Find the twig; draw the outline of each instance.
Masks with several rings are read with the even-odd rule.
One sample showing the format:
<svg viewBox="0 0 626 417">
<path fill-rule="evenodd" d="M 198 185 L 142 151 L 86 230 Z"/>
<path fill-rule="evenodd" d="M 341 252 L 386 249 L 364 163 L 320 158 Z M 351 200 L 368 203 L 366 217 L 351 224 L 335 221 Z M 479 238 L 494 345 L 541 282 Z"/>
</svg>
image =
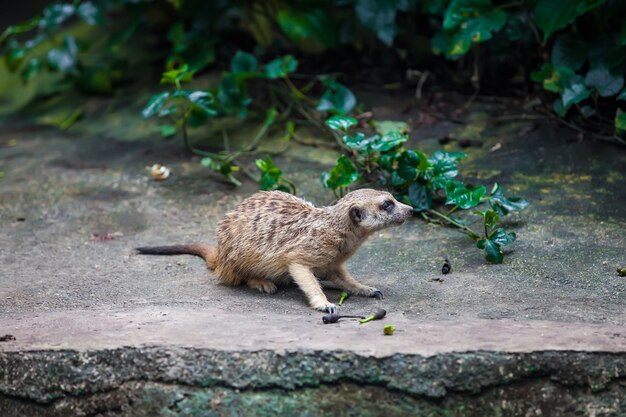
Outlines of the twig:
<svg viewBox="0 0 626 417">
<path fill-rule="evenodd" d="M 247 150 L 250 151 L 255 150 L 262 138 L 264 137 L 268 130 L 271 125 L 271 124 L 266 123 L 264 122 L 261 128 L 257 133 L 255 137 L 252 141 Z"/>
<path fill-rule="evenodd" d="M 221 132 L 222 130 L 223 144 L 225 151 L 230 152 L 229 138 L 227 132 L 225 128 L 223 128 L 222 127 Z"/>
<path fill-rule="evenodd" d="M 433 209 L 429 209 L 427 213 L 432 214 L 444 220 L 454 226 L 460 229 L 469 235 L 472 239 L 477 240 L 481 236 L 468 227 L 457 222 L 451 218 Z"/>
<path fill-rule="evenodd" d="M 429 75 L 429 71 L 426 71 L 422 72 L 418 81 L 415 92 L 415 97 L 417 101 L 421 100 L 422 94 L 422 89 L 425 82 Z"/>
<path fill-rule="evenodd" d="M 312 99 L 307 96 L 294 85 L 291 81 L 288 76 L 283 77 L 283 78 L 290 89 L 293 95 L 298 99 L 300 99 L 308 102 L 309 104 L 314 105 L 316 104 L 315 100 Z"/>
</svg>

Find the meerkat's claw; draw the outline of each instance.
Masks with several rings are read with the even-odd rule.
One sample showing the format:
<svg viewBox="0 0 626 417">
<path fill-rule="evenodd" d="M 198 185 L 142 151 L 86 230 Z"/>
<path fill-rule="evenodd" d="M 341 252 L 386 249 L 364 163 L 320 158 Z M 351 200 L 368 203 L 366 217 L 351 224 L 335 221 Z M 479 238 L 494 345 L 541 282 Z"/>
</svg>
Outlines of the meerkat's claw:
<svg viewBox="0 0 626 417">
<path fill-rule="evenodd" d="M 376 299 L 380 300 L 384 299 L 384 295 L 383 294 L 380 290 L 376 290 L 371 296 L 372 298 L 376 298 Z"/>
<path fill-rule="evenodd" d="M 336 305 L 332 304 L 333 305 L 326 306 L 323 311 L 324 311 L 330 314 L 337 314 L 338 310 L 338 308 Z"/>
</svg>

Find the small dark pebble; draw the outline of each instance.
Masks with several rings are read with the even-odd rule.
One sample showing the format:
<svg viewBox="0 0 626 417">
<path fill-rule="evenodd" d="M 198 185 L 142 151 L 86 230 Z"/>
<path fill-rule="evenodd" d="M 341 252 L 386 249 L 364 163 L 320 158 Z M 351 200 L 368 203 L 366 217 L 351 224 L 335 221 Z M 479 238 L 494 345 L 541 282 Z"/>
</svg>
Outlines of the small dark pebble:
<svg viewBox="0 0 626 417">
<path fill-rule="evenodd" d="M 443 266 L 442 267 L 442 274 L 448 274 L 451 270 L 451 265 L 449 260 L 447 259 L 445 259 L 445 262 Z"/>
<path fill-rule="evenodd" d="M 452 140 L 449 136 L 439 137 L 438 140 L 439 144 L 444 145 L 450 143 Z"/>
<path fill-rule="evenodd" d="M 466 148 L 471 146 L 472 144 L 472 142 L 468 139 L 459 139 L 458 141 L 458 145 L 462 148 Z"/>
<path fill-rule="evenodd" d="M 436 278 L 432 278 L 431 281 L 436 282 L 444 282 L 444 279 L 439 277 L 434 277 Z"/>
<path fill-rule="evenodd" d="M 18 217 L 17 216 L 16 221 L 21 222 L 23 222 L 27 219 L 24 217 Z"/>
<path fill-rule="evenodd" d="M 12 335 L 8 334 L 7 334 L 3 336 L 0 336 L 0 342 L 13 341 L 17 339 Z"/>
<path fill-rule="evenodd" d="M 324 324 L 336 323 L 339 319 L 341 317 L 337 314 L 327 314 L 322 317 L 322 319 Z"/>
</svg>

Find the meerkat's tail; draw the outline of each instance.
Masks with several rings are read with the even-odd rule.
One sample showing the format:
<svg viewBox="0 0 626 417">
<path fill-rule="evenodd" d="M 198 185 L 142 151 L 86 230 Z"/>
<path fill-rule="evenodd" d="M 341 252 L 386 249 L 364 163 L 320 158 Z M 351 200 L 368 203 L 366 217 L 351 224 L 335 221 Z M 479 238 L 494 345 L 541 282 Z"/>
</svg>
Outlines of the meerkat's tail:
<svg viewBox="0 0 626 417">
<path fill-rule="evenodd" d="M 198 256 L 204 259 L 210 269 L 215 269 L 217 262 L 217 250 L 215 247 L 201 244 L 193 243 L 194 244 L 189 244 L 166 246 L 144 247 L 135 248 L 140 254 L 161 255 L 173 255 L 188 254 Z"/>
</svg>

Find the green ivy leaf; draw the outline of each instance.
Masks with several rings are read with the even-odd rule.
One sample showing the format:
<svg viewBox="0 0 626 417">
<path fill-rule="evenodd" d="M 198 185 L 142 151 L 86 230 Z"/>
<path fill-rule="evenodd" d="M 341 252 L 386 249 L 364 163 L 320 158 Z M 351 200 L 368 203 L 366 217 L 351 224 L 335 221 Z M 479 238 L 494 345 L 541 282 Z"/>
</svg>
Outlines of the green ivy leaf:
<svg viewBox="0 0 626 417">
<path fill-rule="evenodd" d="M 166 138 L 174 136 L 176 133 L 176 128 L 174 125 L 170 124 L 163 124 L 165 125 L 160 125 L 159 128 L 161 135 Z"/>
<path fill-rule="evenodd" d="M 282 175 L 282 171 L 277 167 L 269 156 L 267 156 L 263 159 L 257 159 L 256 164 L 261 172 L 261 176 L 259 180 L 260 190 L 272 190 L 276 189 Z"/>
<path fill-rule="evenodd" d="M 157 95 L 152 96 L 149 101 L 148 105 L 143 109 L 142 114 L 145 119 L 149 118 L 155 115 L 161 108 L 163 106 L 170 95 L 167 91 Z"/>
<path fill-rule="evenodd" d="M 64 43 L 62 48 L 54 48 L 49 50 L 47 55 L 48 61 L 48 65 L 51 69 L 56 70 L 62 73 L 75 74 L 77 73 L 77 58 L 78 48 L 76 40 L 73 36 L 65 36 Z"/>
<path fill-rule="evenodd" d="M 480 249 L 484 249 L 486 253 L 486 260 L 491 263 L 498 264 L 502 263 L 503 259 L 503 254 L 501 250 L 499 245 L 493 241 L 488 239 L 482 239 L 477 242 L 477 247 Z"/>
<path fill-rule="evenodd" d="M 624 76 L 621 74 L 612 74 L 606 67 L 598 67 L 589 70 L 585 78 L 586 85 L 591 88 L 595 88 L 602 97 L 609 97 L 618 94 L 620 90 L 624 87 Z"/>
<path fill-rule="evenodd" d="M 495 210 L 498 214 L 502 216 L 506 215 L 510 212 L 526 208 L 530 204 L 525 199 L 518 197 L 513 197 L 507 198 L 503 190 L 498 183 L 495 183 L 491 191 L 489 200 L 489 204 L 493 210 Z"/>
<path fill-rule="evenodd" d="M 576 73 L 570 68 L 555 68 L 550 77 L 543 80 L 544 89 L 553 92 L 561 94 L 561 98 L 564 109 L 568 109 L 572 105 L 580 102 L 589 97 L 590 92 L 586 87 L 584 78 Z"/>
<path fill-rule="evenodd" d="M 514 232 L 508 233 L 502 228 L 497 228 L 488 238 L 495 243 L 500 246 L 504 246 L 513 243 L 516 239 L 516 235 Z"/>
<path fill-rule="evenodd" d="M 550 78 L 553 72 L 553 68 L 551 64 L 544 63 L 541 68 L 541 69 L 536 71 L 532 71 L 530 75 L 531 80 L 543 83 L 546 79 Z"/>
<path fill-rule="evenodd" d="M 322 83 L 326 88 L 326 90 L 320 99 L 317 108 L 318 111 L 326 111 L 334 114 L 343 115 L 347 115 L 355 108 L 357 101 L 353 93 L 346 87 L 330 77 L 322 78 Z"/>
<path fill-rule="evenodd" d="M 393 171 L 392 173 L 391 171 L 391 186 L 394 188 L 400 188 L 406 186 L 407 182 L 408 181 L 399 176 L 397 171 Z"/>
<path fill-rule="evenodd" d="M 214 99 L 211 93 L 204 91 L 185 91 L 188 100 L 191 104 L 189 111 L 189 117 L 188 121 L 190 126 L 197 127 L 204 125 L 208 119 L 217 115 L 218 114 L 217 110 L 213 108 L 214 104 Z M 176 91 L 175 93 L 181 93 L 184 91 Z"/>
<path fill-rule="evenodd" d="M 428 210 L 432 208 L 432 197 L 430 192 L 427 186 L 418 182 L 414 182 L 409 185 L 408 190 L 408 194 L 409 200 L 415 212 L 419 212 Z"/>
<path fill-rule="evenodd" d="M 490 229 L 494 227 L 497 223 L 499 220 L 499 216 L 497 212 L 493 210 L 486 210 L 484 211 L 477 211 L 473 212 L 483 217 L 485 227 L 489 228 Z"/>
<path fill-rule="evenodd" d="M 626 100 L 626 89 L 624 89 L 618 96 L 616 99 L 617 100 Z"/>
<path fill-rule="evenodd" d="M 414 181 L 423 173 L 424 173 L 429 166 L 427 157 L 422 152 L 410 150 L 403 152 L 398 160 L 398 165 L 397 174 L 406 181 Z"/>
<path fill-rule="evenodd" d="M 237 52 L 233 57 L 231 61 L 231 72 L 238 78 L 248 78 L 256 76 L 258 66 L 258 62 L 255 56 L 249 53 L 241 51 L 237 51 Z"/>
<path fill-rule="evenodd" d="M 277 20 L 280 27 L 284 34 L 291 40 L 296 43 L 306 51 L 313 52 L 320 52 L 327 48 L 335 46 L 337 42 L 336 33 L 334 29 L 334 23 L 327 11 L 320 8 L 309 8 L 300 10 L 283 8 L 277 12 Z"/>
<path fill-rule="evenodd" d="M 436 151 L 428 160 L 429 164 L 433 167 L 429 177 L 434 190 L 443 189 L 448 181 L 454 178 L 458 175 L 457 161 L 466 157 L 466 154 L 457 152 Z"/>
<path fill-rule="evenodd" d="M 67 19 L 73 15 L 75 11 L 75 7 L 71 4 L 54 4 L 44 9 L 42 16 L 39 22 L 39 27 L 43 29 L 48 31 L 52 31 L 56 30 L 58 26 L 65 22 Z"/>
<path fill-rule="evenodd" d="M 369 137 L 365 137 L 365 134 L 361 132 L 357 132 L 354 136 L 349 136 L 347 135 L 342 138 L 343 142 L 351 149 L 362 151 L 365 153 L 371 151 L 371 146 L 379 140 L 380 136 L 376 135 Z"/>
<path fill-rule="evenodd" d="M 371 0 L 357 0 L 355 6 L 354 5 L 357 18 L 362 25 L 374 31 L 382 42 L 387 46 L 391 46 L 397 33 L 398 28 L 395 22 L 397 10 L 406 10 L 408 5 L 408 1 Z"/>
<path fill-rule="evenodd" d="M 247 108 L 253 100 L 246 95 L 232 74 L 228 74 L 223 78 L 218 90 L 217 99 L 219 103 L 219 109 L 224 113 L 228 115 L 235 115 L 244 116 L 247 112 Z"/>
<path fill-rule="evenodd" d="M 5 53 L 5 60 L 7 68 L 12 72 L 16 71 L 21 65 L 26 55 L 27 49 L 18 47 L 11 49 Z"/>
<path fill-rule="evenodd" d="M 178 68 L 172 69 L 163 73 L 160 82 L 162 84 L 173 84 L 179 86 L 181 82 L 187 82 L 192 80 L 194 72 L 189 70 L 189 66 L 185 64 Z"/>
<path fill-rule="evenodd" d="M 490 0 L 452 0 L 447 9 L 444 15 L 443 27 L 446 32 L 451 33 L 451 44 L 446 52 L 451 57 L 464 55 L 469 49 L 473 43 L 479 43 L 491 39 L 492 33 L 500 30 L 504 25 L 506 21 L 506 13 L 493 5 Z"/>
<path fill-rule="evenodd" d="M 325 124 L 333 130 L 339 130 L 347 133 L 350 127 L 357 125 L 358 121 L 354 118 L 345 116 L 334 116 L 326 120 Z"/>
<path fill-rule="evenodd" d="M 341 187 L 346 187 L 357 181 L 359 178 L 359 173 L 357 169 L 345 155 L 341 155 L 338 159 L 335 166 L 328 172 L 324 172 L 322 175 L 322 180 L 324 187 L 334 190 Z"/>
<path fill-rule="evenodd" d="M 580 69 L 587 59 L 588 46 L 578 33 L 571 32 L 559 37 L 552 48 L 551 61 L 554 67 L 567 67 L 576 70 Z"/>
<path fill-rule="evenodd" d="M 36 16 L 28 20 L 20 23 L 16 25 L 8 26 L 4 31 L 0 33 L 0 46 L 1 48 L 4 44 L 11 36 L 18 35 L 25 33 L 37 27 L 41 22 L 41 16 Z"/>
<path fill-rule="evenodd" d="M 375 151 L 382 152 L 386 152 L 404 143 L 408 138 L 408 136 L 396 131 L 392 131 L 385 134 L 381 137 L 377 135 L 373 137 L 378 138 L 371 145 L 371 149 Z"/>
<path fill-rule="evenodd" d="M 586 99 L 590 96 L 590 91 L 586 88 L 583 77 L 577 74 L 573 75 L 567 81 L 563 83 L 564 89 L 561 98 L 565 107 L 568 107 L 574 104 L 576 104 Z"/>
<path fill-rule="evenodd" d="M 564 118 L 569 110 L 570 106 L 566 107 L 563 104 L 563 102 L 561 98 L 557 98 L 553 103 L 553 109 L 557 115 Z"/>
<path fill-rule="evenodd" d="M 298 61 L 291 55 L 288 55 L 275 59 L 271 61 L 265 66 L 264 73 L 265 77 L 271 79 L 275 79 L 284 77 L 291 73 L 296 71 L 298 66 Z"/>
<path fill-rule="evenodd" d="M 534 10 L 535 22 L 540 29 L 544 32 L 544 40 L 547 40 L 550 35 L 560 29 L 573 22 L 579 16 L 601 5 L 606 0 L 573 0 L 565 1 L 543 0 L 538 0 Z"/>
<path fill-rule="evenodd" d="M 483 185 L 476 188 L 470 186 L 466 187 L 462 182 L 456 181 L 450 181 L 446 184 L 445 188 L 447 199 L 445 205 L 453 204 L 463 209 L 469 209 L 474 207 L 481 203 L 481 198 L 485 195 L 486 189 Z"/>
<path fill-rule="evenodd" d="M 239 171 L 239 167 L 231 163 L 230 159 L 217 155 L 210 157 L 206 157 L 202 158 L 200 162 L 203 166 L 207 167 L 212 170 L 223 175 L 226 179 L 236 186 L 241 186 L 241 182 L 234 177 L 233 173 Z"/>
</svg>

